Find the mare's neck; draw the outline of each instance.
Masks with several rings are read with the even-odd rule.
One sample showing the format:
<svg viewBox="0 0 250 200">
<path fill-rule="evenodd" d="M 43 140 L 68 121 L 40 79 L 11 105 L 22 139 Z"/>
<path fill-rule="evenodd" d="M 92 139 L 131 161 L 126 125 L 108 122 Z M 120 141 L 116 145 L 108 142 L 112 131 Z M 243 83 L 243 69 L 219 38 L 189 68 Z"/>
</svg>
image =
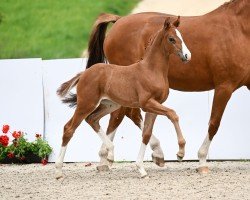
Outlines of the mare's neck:
<svg viewBox="0 0 250 200">
<path fill-rule="evenodd" d="M 145 67 L 158 74 L 162 74 L 166 77 L 167 77 L 169 65 L 169 53 L 164 46 L 164 42 L 162 41 L 164 37 L 163 36 L 163 32 L 161 29 L 156 35 L 151 45 L 150 45 L 146 51 L 142 61 L 141 60 L 141 64 Z"/>
<path fill-rule="evenodd" d="M 236 21 L 236 23 L 241 27 L 243 31 L 249 34 L 250 34 L 250 25 L 249 21 L 250 15 L 250 0 L 232 0 L 229 2 L 227 2 L 215 10 L 210 13 L 207 14 L 210 15 L 218 15 L 218 18 L 220 18 L 220 15 L 227 15 L 227 21 L 234 22 L 235 19 Z"/>
</svg>

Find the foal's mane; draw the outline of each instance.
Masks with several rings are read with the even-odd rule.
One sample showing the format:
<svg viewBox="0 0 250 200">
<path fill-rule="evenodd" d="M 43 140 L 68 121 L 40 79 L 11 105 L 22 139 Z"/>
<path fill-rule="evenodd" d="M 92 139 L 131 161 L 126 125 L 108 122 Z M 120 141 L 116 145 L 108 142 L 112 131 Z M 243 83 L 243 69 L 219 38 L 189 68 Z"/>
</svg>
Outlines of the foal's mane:
<svg viewBox="0 0 250 200">
<path fill-rule="evenodd" d="M 147 55 L 151 47 L 154 43 L 156 41 L 157 37 L 160 33 L 162 30 L 162 28 L 160 28 L 156 33 L 152 34 L 152 35 L 149 39 L 148 43 L 146 44 L 144 56 L 140 59 L 144 59 Z"/>
</svg>

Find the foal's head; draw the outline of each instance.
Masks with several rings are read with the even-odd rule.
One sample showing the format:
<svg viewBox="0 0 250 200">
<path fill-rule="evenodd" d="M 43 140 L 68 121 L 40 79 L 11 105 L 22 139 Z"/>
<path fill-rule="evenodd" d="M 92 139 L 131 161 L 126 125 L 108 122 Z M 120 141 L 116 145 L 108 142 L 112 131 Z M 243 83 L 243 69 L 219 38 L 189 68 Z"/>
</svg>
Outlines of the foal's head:
<svg viewBox="0 0 250 200">
<path fill-rule="evenodd" d="M 163 32 L 163 39 L 164 45 L 170 54 L 174 53 L 178 55 L 181 59 L 183 62 L 187 62 L 191 60 L 191 54 L 184 42 L 180 32 L 177 29 L 180 23 L 180 16 L 178 16 L 177 20 L 172 23 L 170 21 L 170 17 L 167 18 L 164 23 Z"/>
</svg>

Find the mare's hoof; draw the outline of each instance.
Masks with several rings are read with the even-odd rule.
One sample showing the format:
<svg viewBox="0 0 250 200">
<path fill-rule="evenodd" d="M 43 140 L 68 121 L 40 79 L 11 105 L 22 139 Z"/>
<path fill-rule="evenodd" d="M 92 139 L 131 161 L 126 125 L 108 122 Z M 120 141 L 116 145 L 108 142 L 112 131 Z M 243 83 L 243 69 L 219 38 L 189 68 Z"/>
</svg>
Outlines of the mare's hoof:
<svg viewBox="0 0 250 200">
<path fill-rule="evenodd" d="M 179 156 L 177 153 L 177 160 L 180 162 L 182 162 L 183 158 L 183 156 Z"/>
<path fill-rule="evenodd" d="M 209 172 L 209 168 L 206 166 L 202 167 L 198 167 L 197 169 L 197 172 L 200 174 L 208 174 Z"/>
<path fill-rule="evenodd" d="M 110 170 L 108 166 L 109 165 L 101 165 L 96 167 L 99 172 L 102 171 L 109 171 Z"/>
<path fill-rule="evenodd" d="M 160 167 L 164 167 L 165 163 L 164 158 L 155 157 L 152 153 L 152 160 L 156 165 Z"/>
</svg>

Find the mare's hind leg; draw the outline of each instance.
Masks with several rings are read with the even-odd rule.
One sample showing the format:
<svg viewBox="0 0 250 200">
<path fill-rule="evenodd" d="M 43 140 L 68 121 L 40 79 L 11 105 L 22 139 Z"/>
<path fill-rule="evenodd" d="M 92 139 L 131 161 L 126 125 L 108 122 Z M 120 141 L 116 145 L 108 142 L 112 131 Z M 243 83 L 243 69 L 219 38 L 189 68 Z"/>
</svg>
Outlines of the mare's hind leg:
<svg viewBox="0 0 250 200">
<path fill-rule="evenodd" d="M 152 155 L 152 159 L 155 164 L 161 167 L 164 167 L 165 163 L 164 159 L 164 155 L 162 149 L 160 145 L 160 141 L 152 134 L 149 141 L 150 146 L 153 151 Z M 126 116 L 130 118 L 134 123 L 136 125 L 143 131 L 144 124 L 143 123 L 143 119 L 141 114 L 141 110 L 138 108 L 127 108 L 126 111 Z"/>
<path fill-rule="evenodd" d="M 102 132 L 103 134 L 103 131 L 100 126 L 99 121 L 101 118 L 110 113 L 116 110 L 121 106 L 109 100 L 102 100 L 102 101 L 98 108 L 86 118 L 86 122 L 97 132 Z M 105 144 L 104 142 L 101 149 L 101 150 L 99 153 L 100 157 L 105 157 L 105 158 L 97 168 L 100 172 L 101 171 L 109 170 L 108 165 L 112 163 L 114 159 L 113 149 L 110 150 Z M 111 134 L 107 136 L 112 142 L 113 139 L 112 134 Z"/>
</svg>

